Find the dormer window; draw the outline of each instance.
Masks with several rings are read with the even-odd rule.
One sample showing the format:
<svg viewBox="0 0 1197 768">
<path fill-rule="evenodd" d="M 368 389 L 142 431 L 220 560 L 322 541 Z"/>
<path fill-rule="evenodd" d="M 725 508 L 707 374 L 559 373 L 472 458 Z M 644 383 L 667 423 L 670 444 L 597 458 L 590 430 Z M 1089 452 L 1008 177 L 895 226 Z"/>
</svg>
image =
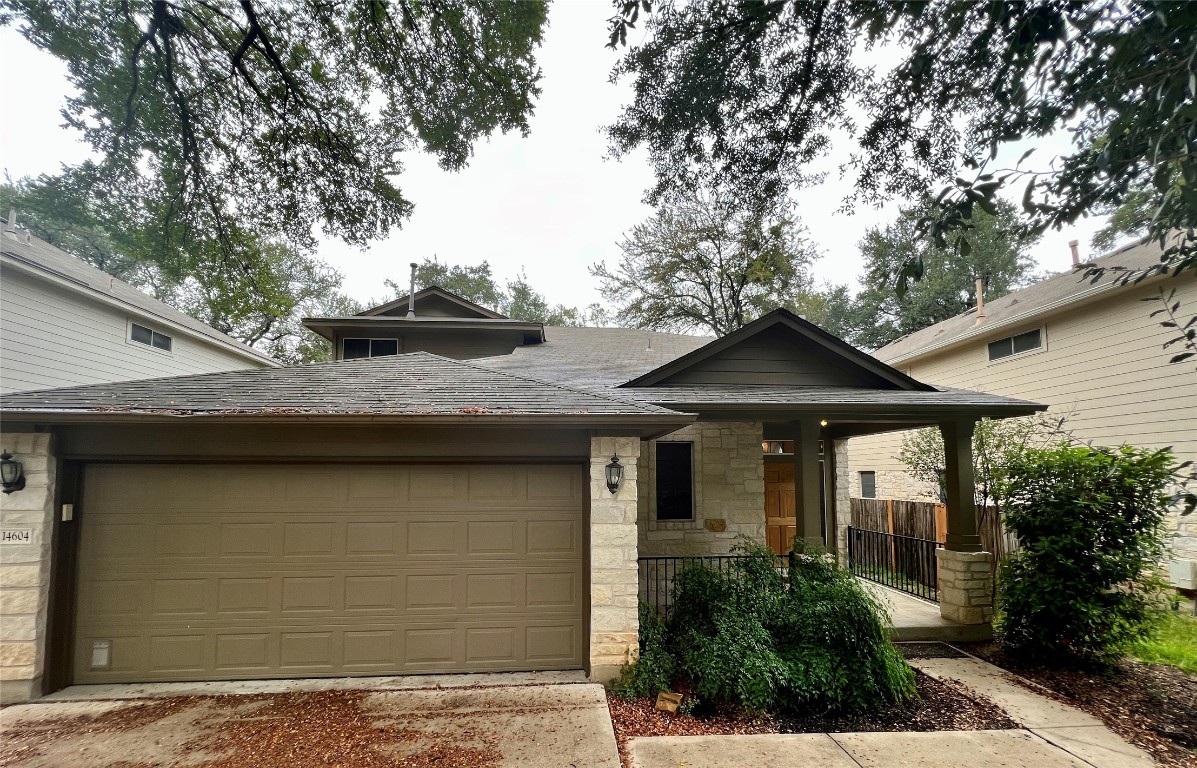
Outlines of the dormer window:
<svg viewBox="0 0 1197 768">
<path fill-rule="evenodd" d="M 398 338 L 344 338 L 343 343 L 343 354 L 342 359 L 349 360 L 394 355 L 398 355 Z"/>
</svg>

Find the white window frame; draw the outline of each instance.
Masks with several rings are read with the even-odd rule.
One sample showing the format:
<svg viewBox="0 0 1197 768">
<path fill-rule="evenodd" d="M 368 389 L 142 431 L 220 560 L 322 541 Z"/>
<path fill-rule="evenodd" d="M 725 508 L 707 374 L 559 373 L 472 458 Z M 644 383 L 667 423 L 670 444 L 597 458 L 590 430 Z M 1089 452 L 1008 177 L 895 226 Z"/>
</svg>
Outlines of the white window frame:
<svg viewBox="0 0 1197 768">
<path fill-rule="evenodd" d="M 174 335 L 157 330 L 153 325 L 144 321 L 127 318 L 127 323 L 125 340 L 127 344 L 132 345 L 140 349 L 147 349 L 159 354 L 166 355 L 173 355 L 174 349 Z M 153 345 L 138 341 L 133 338 L 133 330 L 134 324 L 148 330 L 152 333 L 167 338 L 170 342 L 170 349 L 164 349 Z"/>
</svg>

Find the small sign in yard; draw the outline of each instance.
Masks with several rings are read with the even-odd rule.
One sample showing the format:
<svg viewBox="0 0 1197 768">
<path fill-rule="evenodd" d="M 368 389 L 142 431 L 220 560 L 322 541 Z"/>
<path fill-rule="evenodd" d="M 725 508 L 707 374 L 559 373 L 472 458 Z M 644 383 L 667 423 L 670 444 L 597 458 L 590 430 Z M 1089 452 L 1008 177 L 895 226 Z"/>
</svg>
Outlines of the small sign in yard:
<svg viewBox="0 0 1197 768">
<path fill-rule="evenodd" d="M 32 531 L 27 529 L 19 530 L 3 530 L 0 534 L 0 543 L 9 544 L 29 544 L 32 540 Z"/>
<path fill-rule="evenodd" d="M 683 694 L 667 692 L 660 692 L 657 698 L 655 706 L 655 710 L 676 714 L 683 699 Z"/>
</svg>

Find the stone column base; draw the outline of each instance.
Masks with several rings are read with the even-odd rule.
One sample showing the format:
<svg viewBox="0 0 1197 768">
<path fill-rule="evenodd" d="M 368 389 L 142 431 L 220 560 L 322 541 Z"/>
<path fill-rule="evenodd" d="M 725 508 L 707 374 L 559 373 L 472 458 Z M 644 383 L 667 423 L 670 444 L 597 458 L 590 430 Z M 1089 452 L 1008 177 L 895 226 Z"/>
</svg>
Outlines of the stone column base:
<svg viewBox="0 0 1197 768">
<path fill-rule="evenodd" d="M 988 552 L 964 552 L 938 548 L 937 553 L 941 616 L 945 619 L 962 624 L 983 624 L 991 622 L 993 617 L 992 590 L 992 571 L 993 555 Z"/>
</svg>

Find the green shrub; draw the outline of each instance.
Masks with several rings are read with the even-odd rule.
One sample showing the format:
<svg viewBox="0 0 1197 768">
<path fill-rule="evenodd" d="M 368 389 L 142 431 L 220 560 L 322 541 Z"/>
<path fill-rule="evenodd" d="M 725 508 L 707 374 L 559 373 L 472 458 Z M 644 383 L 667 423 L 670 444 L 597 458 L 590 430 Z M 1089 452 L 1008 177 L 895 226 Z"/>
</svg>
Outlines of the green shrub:
<svg viewBox="0 0 1197 768">
<path fill-rule="evenodd" d="M 788 584 L 780 575 L 773 554 L 759 545 L 743 544 L 738 549 L 747 556 L 733 562 L 727 574 L 692 565 L 680 573 L 675 584 L 674 605 L 668 626 L 668 642 L 679 671 L 702 701 L 736 704 L 755 711 L 863 710 L 906 699 L 914 693 L 912 671 L 890 641 L 883 608 L 852 577 L 817 553 L 796 553 Z"/>
<path fill-rule="evenodd" d="M 1000 626 L 1011 654 L 1039 660 L 1103 663 L 1116 659 L 1133 643 L 1150 634 L 1156 609 L 1160 607 L 1162 583 L 1154 573 L 1164 550 L 1164 522 L 1169 501 L 1166 489 L 1173 477 L 1173 457 L 1168 449 L 1152 451 L 1127 447 L 1117 449 L 1064 447 L 1028 451 L 1010 465 L 1005 487 L 1007 527 L 1017 536 L 1022 548 L 1006 560 L 999 573 Z"/>
<path fill-rule="evenodd" d="M 669 690 L 675 673 L 675 663 L 666 646 L 666 630 L 664 622 L 653 608 L 642 601 L 639 605 L 639 657 L 637 663 L 624 665 L 621 669 L 620 676 L 613 684 L 612 689 L 616 694 L 629 698 L 654 697 L 662 691 Z"/>
</svg>

